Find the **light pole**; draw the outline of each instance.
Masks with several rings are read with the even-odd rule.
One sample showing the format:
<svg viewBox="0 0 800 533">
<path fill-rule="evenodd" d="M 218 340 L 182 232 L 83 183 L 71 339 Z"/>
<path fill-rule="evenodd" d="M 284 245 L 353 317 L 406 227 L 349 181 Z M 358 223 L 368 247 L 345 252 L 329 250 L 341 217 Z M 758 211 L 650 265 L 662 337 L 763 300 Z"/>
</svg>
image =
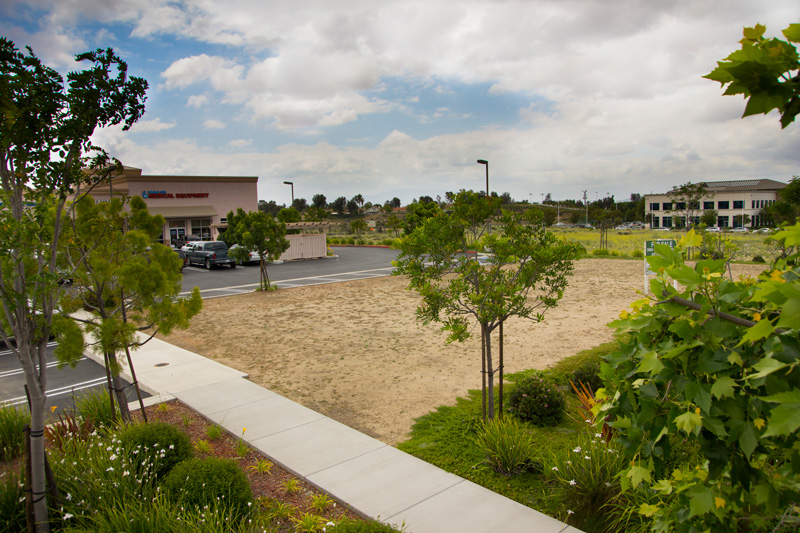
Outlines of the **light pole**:
<svg viewBox="0 0 800 533">
<path fill-rule="evenodd" d="M 293 182 L 288 181 L 284 181 L 283 183 L 291 186 L 292 204 L 294 203 L 294 197 Z"/>
<path fill-rule="evenodd" d="M 541 198 L 540 205 L 543 205 L 544 197 L 544 193 L 540 193 Z"/>
<path fill-rule="evenodd" d="M 482 159 L 478 159 L 477 162 L 479 164 L 485 165 L 486 169 L 486 193 L 487 199 L 488 199 L 490 195 L 489 190 L 489 165 L 487 160 Z"/>
</svg>

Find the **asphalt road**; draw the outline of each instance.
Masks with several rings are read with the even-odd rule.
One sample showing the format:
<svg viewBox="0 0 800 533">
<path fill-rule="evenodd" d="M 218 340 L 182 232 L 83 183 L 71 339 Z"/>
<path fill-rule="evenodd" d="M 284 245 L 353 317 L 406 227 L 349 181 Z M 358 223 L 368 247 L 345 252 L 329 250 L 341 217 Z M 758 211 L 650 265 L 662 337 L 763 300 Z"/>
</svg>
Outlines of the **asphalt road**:
<svg viewBox="0 0 800 533">
<path fill-rule="evenodd" d="M 267 269 L 270 280 L 280 288 L 286 288 L 370 278 L 390 275 L 393 269 L 391 263 L 397 256 L 399 252 L 393 249 L 365 247 L 332 247 L 338 258 L 293 261 L 280 264 L 270 264 Z M 253 263 L 233 268 L 222 266 L 208 270 L 197 266 L 185 267 L 183 273 L 183 295 L 188 294 L 195 286 L 200 288 L 202 298 L 211 298 L 251 292 L 259 286 L 259 264 Z"/>
<path fill-rule="evenodd" d="M 88 358 L 83 357 L 74 368 L 67 366 L 58 368 L 54 353 L 56 342 L 50 342 L 47 351 L 47 393 L 48 397 L 46 414 L 51 418 L 55 418 L 66 408 L 74 408 L 74 399 L 80 395 L 96 390 L 105 390 L 106 376 L 104 368 Z M 18 406 L 27 404 L 24 387 L 26 381 L 20 364 L 16 356 L 4 345 L 0 345 L 0 402 Z M 130 402 L 136 399 L 134 387 L 127 387 L 126 392 Z M 150 395 L 142 391 L 143 398 Z M 55 413 L 51 408 L 56 407 Z"/>
</svg>

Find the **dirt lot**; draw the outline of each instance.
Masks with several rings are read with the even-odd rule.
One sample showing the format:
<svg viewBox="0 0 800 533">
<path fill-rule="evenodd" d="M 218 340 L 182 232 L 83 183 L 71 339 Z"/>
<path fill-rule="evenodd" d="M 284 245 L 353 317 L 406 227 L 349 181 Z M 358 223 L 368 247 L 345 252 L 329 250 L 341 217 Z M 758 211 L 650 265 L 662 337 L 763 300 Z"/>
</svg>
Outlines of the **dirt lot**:
<svg viewBox="0 0 800 533">
<path fill-rule="evenodd" d="M 400 276 L 291 289 L 206 300 L 201 314 L 194 318 L 190 329 L 173 333 L 164 340 L 249 374 L 250 380 L 391 445 L 405 439 L 414 419 L 443 404 L 452 404 L 468 390 L 480 388 L 480 332 L 466 343 L 447 345 L 437 325 L 422 326 L 414 316 L 419 297 L 406 289 L 406 280 Z M 611 339 L 611 330 L 604 326 L 641 295 L 643 284 L 643 260 L 584 259 L 576 263 L 575 273 L 558 307 L 547 312 L 545 321 L 537 324 L 526 320 L 510 320 L 505 327 L 505 372 L 547 367 L 558 360 Z M 757 265 L 735 265 L 734 274 L 757 274 L 765 267 Z"/>
</svg>

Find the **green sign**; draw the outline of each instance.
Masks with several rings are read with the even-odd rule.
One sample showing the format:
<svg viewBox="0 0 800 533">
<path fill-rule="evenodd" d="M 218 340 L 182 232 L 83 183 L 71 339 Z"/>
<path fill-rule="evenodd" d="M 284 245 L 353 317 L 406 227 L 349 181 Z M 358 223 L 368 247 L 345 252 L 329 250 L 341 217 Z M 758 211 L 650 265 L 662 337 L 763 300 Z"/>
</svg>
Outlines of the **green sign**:
<svg viewBox="0 0 800 533">
<path fill-rule="evenodd" d="M 647 262 L 646 257 L 655 255 L 655 251 L 654 248 L 655 244 L 661 244 L 666 245 L 674 249 L 677 244 L 675 240 L 669 239 L 660 239 L 652 241 L 645 241 L 645 251 L 644 249 L 645 257 L 645 276 L 649 274 L 655 274 L 655 272 L 651 271 Z"/>
</svg>

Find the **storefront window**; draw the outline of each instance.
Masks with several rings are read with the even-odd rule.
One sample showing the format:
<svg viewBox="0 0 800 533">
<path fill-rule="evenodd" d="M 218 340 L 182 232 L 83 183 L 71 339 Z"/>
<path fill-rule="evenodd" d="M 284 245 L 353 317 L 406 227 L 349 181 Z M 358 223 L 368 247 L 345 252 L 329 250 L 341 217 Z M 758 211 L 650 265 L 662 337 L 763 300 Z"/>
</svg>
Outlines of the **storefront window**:
<svg viewBox="0 0 800 533">
<path fill-rule="evenodd" d="M 191 234 L 196 236 L 203 240 L 211 240 L 211 219 L 192 219 L 191 222 Z"/>
</svg>

